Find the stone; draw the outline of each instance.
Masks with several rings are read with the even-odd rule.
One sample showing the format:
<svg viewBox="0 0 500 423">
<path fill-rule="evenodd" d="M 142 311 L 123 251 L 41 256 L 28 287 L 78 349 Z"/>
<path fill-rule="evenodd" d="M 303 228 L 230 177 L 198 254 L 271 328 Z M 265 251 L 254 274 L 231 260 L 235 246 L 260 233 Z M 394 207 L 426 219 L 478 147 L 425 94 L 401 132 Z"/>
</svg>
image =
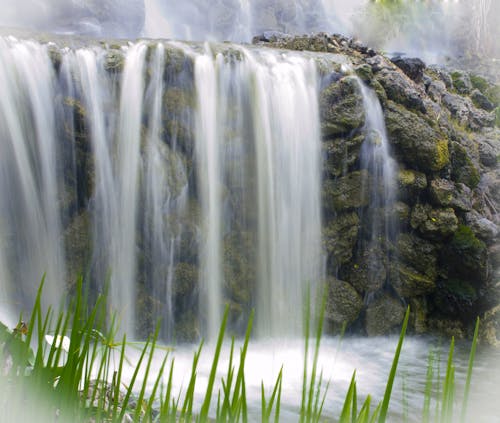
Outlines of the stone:
<svg viewBox="0 0 500 423">
<path fill-rule="evenodd" d="M 418 230 L 419 232 L 424 238 L 435 241 L 444 240 L 450 237 L 458 228 L 458 220 L 453 209 L 451 208 L 447 208 L 433 209 L 429 204 L 416 204 L 412 210 L 410 223 L 412 228 Z"/>
<path fill-rule="evenodd" d="M 409 78 L 418 83 L 422 81 L 424 70 L 426 66 L 422 60 L 418 58 L 412 58 L 397 56 L 390 60 L 403 71 Z"/>
<path fill-rule="evenodd" d="M 389 100 L 385 111 L 386 121 L 386 125 L 390 141 L 401 160 L 411 168 L 427 173 L 432 173 L 440 170 L 448 164 L 450 159 L 448 147 L 448 141 L 445 135 L 439 130 L 432 127 L 427 121 L 416 114 Z"/>
<path fill-rule="evenodd" d="M 383 293 L 380 297 L 376 299 L 367 306 L 365 318 L 365 329 L 368 336 L 381 336 L 400 331 L 400 326 L 404 318 L 405 309 L 399 300 L 394 298 L 387 293 Z"/>
<path fill-rule="evenodd" d="M 441 207 L 452 207 L 461 211 L 470 211 L 472 208 L 472 190 L 464 184 L 460 183 L 455 183 L 452 181 L 445 179 L 438 178 L 432 181 L 431 181 L 429 189 L 430 197 L 434 204 Z"/>
<path fill-rule="evenodd" d="M 466 214 L 465 219 L 466 224 L 471 228 L 475 236 L 488 243 L 492 243 L 498 236 L 500 232 L 498 225 L 493 222 L 480 214 L 477 211 L 473 210 Z"/>
<path fill-rule="evenodd" d="M 437 268 L 437 262 L 438 256 L 436 246 L 430 242 L 419 237 L 414 234 L 406 233 L 401 233 L 398 238 L 397 245 L 398 256 L 400 260 L 427 277 L 432 281 L 435 281 L 438 273 Z"/>
<path fill-rule="evenodd" d="M 356 129 L 360 128 L 364 125 L 365 115 L 363 101 L 358 83 L 354 77 L 348 76 L 343 78 L 337 83 L 332 83 L 320 93 L 320 113 L 323 137 L 327 139 L 341 135 L 345 135 Z"/>
<path fill-rule="evenodd" d="M 474 141 L 478 144 L 479 156 L 480 161 L 483 166 L 492 167 L 496 167 L 498 160 L 500 156 L 500 129 L 495 128 L 493 129 L 485 129 L 478 134 L 475 135 Z"/>
<path fill-rule="evenodd" d="M 371 66 L 373 72 L 376 73 L 384 69 L 394 69 L 394 66 L 386 59 L 382 56 L 380 55 L 377 55 L 373 56 L 366 59 L 366 63 Z"/>
<path fill-rule="evenodd" d="M 440 80 L 435 80 L 431 82 L 427 88 L 427 93 L 432 100 L 436 102 L 441 103 L 442 96 L 447 92 L 446 90 L 446 86 L 444 82 Z"/>
<path fill-rule="evenodd" d="M 496 347 L 500 347 L 500 305 L 498 305 L 485 312 L 481 320 L 480 327 L 480 332 L 479 339 L 488 345 Z"/>
<path fill-rule="evenodd" d="M 470 100 L 459 95 L 450 93 L 445 93 L 442 97 L 442 104 L 450 111 L 452 116 L 460 123 L 458 124 L 465 126 L 468 122 L 470 110 L 472 105 Z"/>
<path fill-rule="evenodd" d="M 361 207 L 366 207 L 369 203 L 368 193 L 370 192 L 370 184 L 368 172 L 364 170 L 349 173 L 342 177 L 335 179 L 330 179 L 325 181 L 323 187 L 323 203 L 326 210 L 332 212 L 338 212 Z"/>
<path fill-rule="evenodd" d="M 453 86 L 459 94 L 465 94 L 465 95 L 470 93 L 473 87 L 469 76 L 467 73 L 459 71 L 453 71 L 451 75 L 453 82 Z"/>
<path fill-rule="evenodd" d="M 332 140 L 327 140 L 322 143 L 323 155 L 324 171 L 330 176 L 338 177 L 346 173 L 358 163 L 362 145 L 365 137 L 361 134 L 350 138 L 336 138 Z"/>
<path fill-rule="evenodd" d="M 475 89 L 471 92 L 470 97 L 474 105 L 479 108 L 483 109 L 487 111 L 491 111 L 495 109 L 495 104 L 491 102 L 488 98 L 477 89 Z"/>
<path fill-rule="evenodd" d="M 354 212 L 345 214 L 341 214 L 336 217 L 325 225 L 323 231 L 323 240 L 324 249 L 330 259 L 334 262 L 335 266 L 346 263 L 352 258 L 354 247 L 357 241 L 359 229 L 359 216 Z"/>
<path fill-rule="evenodd" d="M 398 196 L 401 198 L 410 202 L 416 202 L 419 196 L 423 190 L 427 188 L 427 179 L 425 174 L 411 169 L 399 169 L 398 174 Z"/>
<path fill-rule="evenodd" d="M 476 188 L 481 178 L 479 168 L 473 161 L 465 148 L 460 143 L 453 141 L 450 145 L 451 173 L 451 179 L 456 182 L 463 183 L 472 189 Z"/>
<path fill-rule="evenodd" d="M 487 279 L 487 248 L 484 242 L 478 239 L 471 228 L 465 225 L 460 225 L 451 238 L 441 251 L 441 261 L 448 269 L 449 276 L 469 281 L 476 286 Z"/>
<path fill-rule="evenodd" d="M 327 282 L 328 290 L 328 297 L 325 310 L 325 318 L 335 330 L 340 330 L 344 324 L 348 326 L 354 322 L 359 316 L 363 307 L 363 302 L 361 297 L 349 283 L 333 278 L 329 278 Z"/>
<path fill-rule="evenodd" d="M 435 281 L 431 278 L 419 272 L 413 268 L 402 263 L 396 263 L 393 264 L 394 269 L 391 269 L 391 284 L 397 293 L 402 298 L 409 298 L 417 296 L 426 295 L 432 292 L 436 289 Z"/>
<path fill-rule="evenodd" d="M 386 282 L 387 278 L 387 272 L 386 268 L 387 256 L 384 251 L 377 247 L 367 247 L 365 250 L 357 252 L 356 258 L 350 263 L 342 268 L 341 273 L 341 278 L 349 282 L 359 293 L 365 294 L 371 294 L 380 290 Z"/>
<path fill-rule="evenodd" d="M 386 69 L 382 69 L 377 75 L 377 80 L 384 88 L 388 98 L 397 103 L 404 105 L 406 108 L 416 110 L 425 113 L 426 111 L 425 105 L 422 98 L 422 93 L 416 89 L 414 83 L 400 72 Z"/>
</svg>

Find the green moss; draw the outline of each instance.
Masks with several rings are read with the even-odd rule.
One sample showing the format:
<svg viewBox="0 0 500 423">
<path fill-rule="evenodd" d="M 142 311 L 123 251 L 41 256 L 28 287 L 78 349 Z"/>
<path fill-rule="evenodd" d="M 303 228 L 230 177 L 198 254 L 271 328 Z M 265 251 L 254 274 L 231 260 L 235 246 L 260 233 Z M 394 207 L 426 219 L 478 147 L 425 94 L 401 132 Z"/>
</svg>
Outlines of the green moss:
<svg viewBox="0 0 500 423">
<path fill-rule="evenodd" d="M 450 293 L 456 297 L 464 300 L 475 301 L 478 297 L 476 289 L 472 285 L 466 281 L 461 280 L 452 278 L 447 281 L 445 285 L 449 293 Z"/>
<path fill-rule="evenodd" d="M 448 141 L 445 139 L 440 139 L 436 144 L 436 154 L 433 158 L 432 168 L 437 171 L 440 170 L 448 164 L 450 160 L 450 156 L 448 146 Z"/>
<path fill-rule="evenodd" d="M 459 225 L 459 226 L 452 239 L 450 245 L 455 251 L 466 252 L 474 255 L 483 251 L 486 249 L 485 243 L 476 238 L 471 228 L 465 225 Z"/>
<path fill-rule="evenodd" d="M 464 147 L 457 142 L 452 143 L 451 160 L 452 167 L 451 172 L 451 178 L 453 181 L 463 183 L 472 189 L 476 188 L 480 180 L 480 176 L 479 171 L 473 163 Z"/>
<path fill-rule="evenodd" d="M 500 106 L 500 85 L 494 85 L 490 87 L 489 87 L 484 94 L 493 104 Z"/>
</svg>

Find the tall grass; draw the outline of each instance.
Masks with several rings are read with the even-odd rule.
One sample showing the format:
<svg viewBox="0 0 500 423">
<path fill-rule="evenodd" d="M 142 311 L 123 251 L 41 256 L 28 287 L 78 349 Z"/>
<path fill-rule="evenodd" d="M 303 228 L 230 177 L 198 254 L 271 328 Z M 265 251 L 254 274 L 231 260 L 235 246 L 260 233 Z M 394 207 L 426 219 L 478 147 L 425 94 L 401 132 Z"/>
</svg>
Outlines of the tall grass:
<svg viewBox="0 0 500 423">
<path fill-rule="evenodd" d="M 245 377 L 245 362 L 252 331 L 253 313 L 250 317 L 238 360 L 234 338 L 231 339 L 228 366 L 221 380 L 217 380 L 219 362 L 225 337 L 229 308 L 225 310 L 214 352 L 207 386 L 200 409 L 195 407 L 195 395 L 199 359 L 203 348 L 203 341 L 194 354 L 189 381 L 185 390 L 175 396 L 173 390 L 174 359 L 170 354 L 170 349 L 157 345 L 159 327 L 144 343 L 134 345 L 141 351 L 130 380 L 124 380 L 125 368 L 128 364 L 127 351 L 131 346 L 124 335 L 120 343 L 114 340 L 117 332 L 115 320 L 107 321 L 105 300 L 100 296 L 92 307 L 87 307 L 87 298 L 82 291 L 82 280 L 78 281 L 75 298 L 70 307 L 56 315 L 50 307 L 45 313 L 41 310 L 42 280 L 28 323 L 20 322 L 14 330 L 0 324 L 0 360 L 2 371 L 0 382 L 0 403 L 5 421 L 112 422 L 204 422 L 249 422 Z M 460 410 L 455 406 L 456 384 L 453 360 L 454 344 L 452 339 L 443 382 L 435 368 L 439 361 L 432 351 L 429 357 L 421 422 L 431 421 L 431 402 L 436 401 L 435 421 L 444 422 L 465 421 L 478 333 L 478 319 L 471 349 L 465 387 Z M 308 300 L 305 316 L 305 348 L 301 405 L 297 409 L 297 419 L 302 423 L 326 421 L 323 411 L 330 385 L 324 378 L 318 363 L 326 298 L 324 295 L 315 330 L 311 328 L 311 312 Z M 406 313 L 382 400 L 375 406 L 370 395 L 361 403 L 357 392 L 356 371 L 353 375 L 338 417 L 332 420 L 342 423 L 385 423 L 390 413 L 389 406 L 409 317 L 409 308 Z M 282 367 L 267 399 L 265 386 L 261 384 L 261 422 L 280 422 L 280 417 L 284 373 Z M 152 370 L 153 360 L 160 355 L 160 369 L 153 374 Z M 309 367 L 309 354 L 312 353 L 312 365 Z"/>
</svg>

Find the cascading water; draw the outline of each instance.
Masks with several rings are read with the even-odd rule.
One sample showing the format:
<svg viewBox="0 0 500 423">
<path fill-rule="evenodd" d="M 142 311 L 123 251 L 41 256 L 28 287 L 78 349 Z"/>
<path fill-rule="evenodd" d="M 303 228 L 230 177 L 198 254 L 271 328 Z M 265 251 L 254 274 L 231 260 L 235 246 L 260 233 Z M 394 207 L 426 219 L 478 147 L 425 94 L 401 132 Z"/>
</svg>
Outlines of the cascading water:
<svg viewBox="0 0 500 423">
<path fill-rule="evenodd" d="M 18 42 L 12 39 L 0 39 L 0 85 L 2 92 L 0 103 L 0 187 L 2 194 L 0 198 L 0 231 L 1 235 L 0 250 L 2 297 L 1 309 L 9 308 L 14 314 L 8 321 L 15 319 L 24 304 L 33 303 L 42 274 L 46 274 L 46 296 L 51 304 L 58 304 L 61 298 L 65 279 L 64 253 L 61 244 L 61 218 L 59 203 L 61 197 L 59 189 L 60 169 L 58 162 L 60 151 L 57 146 L 56 111 L 53 101 L 57 91 L 55 72 L 45 47 L 33 42 Z"/>
<path fill-rule="evenodd" d="M 391 257 L 390 248 L 391 242 L 394 242 L 398 230 L 394 215 L 393 207 L 397 194 L 397 162 L 392 158 L 384 118 L 383 111 L 378 98 L 374 91 L 366 86 L 360 79 L 356 77 L 362 95 L 365 114 L 365 140 L 361 148 L 360 160 L 361 169 L 366 169 L 368 173 L 363 182 L 363 190 L 367 191 L 369 205 L 362 220 L 369 225 L 366 241 L 361 247 L 367 255 L 367 262 L 373 267 L 368 273 L 368 282 L 371 289 L 367 291 L 368 296 L 372 295 L 374 290 L 380 288 L 389 273 Z M 385 267 L 385 277 L 380 278 L 379 270 L 381 265 Z"/>
<path fill-rule="evenodd" d="M 322 278 L 320 196 L 321 166 L 316 67 L 313 60 L 298 55 L 230 48 L 216 53 L 207 45 L 204 52 L 179 44 L 148 46 L 143 42 L 113 50 L 94 47 L 58 50 L 52 46 L 52 63 L 48 48 L 34 42 L 2 41 L 4 74 L 15 71 L 17 79 L 2 80 L 5 93 L 1 117 L 7 141 L 4 168 L 4 193 L 14 180 L 21 195 L 1 205 L 9 221 L 3 223 L 2 261 L 13 265 L 1 269 L 13 273 L 2 279 L 3 298 L 28 305 L 33 297 L 23 298 L 44 272 L 59 288 L 49 291 L 51 299 L 65 292 L 64 255 L 68 256 L 69 280 L 81 272 L 95 290 L 108 292 L 110 308 L 117 311 L 122 331 L 132 337 L 137 326 L 152 325 L 159 316 L 163 319 L 163 338 L 175 338 L 175 321 L 194 304 L 189 301 L 176 310 L 179 291 L 187 302 L 185 275 L 199 264 L 198 281 L 191 281 L 192 299 L 199 297 L 202 334 L 214 339 L 226 301 L 239 308 L 233 323 L 244 320 L 251 307 L 257 308 L 259 335 L 282 335 L 301 334 L 302 301 L 307 283 L 314 284 Z M 17 250 L 30 240 L 38 248 L 11 260 L 12 248 L 4 231 L 26 225 Z M 27 74 L 25 58 L 14 61 L 16 51 L 32 54 L 48 70 L 37 77 Z M 27 271 L 23 259 L 34 263 L 15 297 L 8 282 Z M 26 127 L 20 120 L 26 112 L 33 113 L 35 125 Z M 186 231 L 191 232 L 197 231 L 187 248 L 198 248 L 194 255 L 186 250 Z M 60 106 L 64 125 L 56 126 Z M 198 217 L 193 217 L 193 203 L 199 203 Z M 66 252 L 57 241 L 64 233 Z M 60 209 L 61 192 L 69 202 Z M 181 97 L 186 98 L 186 106 L 178 107 Z M 55 166 L 57 156 L 65 159 Z M 30 97 L 26 90 L 41 95 Z M 54 97 L 57 107 L 49 107 Z M 13 86 L 20 100 L 14 98 Z M 55 248 L 43 248 L 44 243 Z"/>
</svg>

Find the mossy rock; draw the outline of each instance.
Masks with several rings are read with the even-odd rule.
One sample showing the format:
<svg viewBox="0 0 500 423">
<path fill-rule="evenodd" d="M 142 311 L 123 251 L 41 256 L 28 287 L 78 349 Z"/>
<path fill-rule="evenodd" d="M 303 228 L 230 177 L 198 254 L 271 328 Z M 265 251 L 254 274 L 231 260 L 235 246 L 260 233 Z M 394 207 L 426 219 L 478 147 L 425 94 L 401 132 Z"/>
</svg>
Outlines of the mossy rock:
<svg viewBox="0 0 500 423">
<path fill-rule="evenodd" d="M 414 83 L 405 75 L 402 72 L 388 69 L 382 69 L 377 75 L 377 81 L 381 83 L 389 99 L 410 109 L 426 113 L 426 108 L 421 94 L 417 89 Z"/>
<path fill-rule="evenodd" d="M 329 139 L 347 134 L 356 129 L 360 128 L 364 125 L 365 115 L 362 97 L 358 81 L 352 76 L 343 77 L 339 82 L 334 82 L 325 88 L 320 94 L 320 113 L 323 137 Z"/>
<path fill-rule="evenodd" d="M 398 179 L 398 194 L 400 198 L 407 200 L 411 202 L 415 202 L 423 190 L 427 188 L 427 178 L 424 173 L 409 169 L 399 169 L 397 177 Z"/>
<path fill-rule="evenodd" d="M 425 173 L 432 173 L 441 170 L 449 163 L 450 157 L 448 147 L 448 139 L 440 130 L 433 127 L 423 118 L 411 112 L 389 100 L 385 111 L 386 123 L 390 141 L 394 145 L 396 153 L 403 162 L 407 164 L 409 168 L 419 170 Z"/>
<path fill-rule="evenodd" d="M 465 184 L 459 183 L 456 184 L 449 180 L 439 178 L 432 181 L 429 188 L 430 197 L 435 205 L 443 207 L 448 207 L 450 206 L 458 210 L 466 212 L 472 210 L 472 191 Z"/>
<path fill-rule="evenodd" d="M 363 307 L 363 301 L 361 297 L 349 283 L 333 278 L 327 280 L 328 291 L 328 295 L 326 304 L 325 315 L 326 320 L 330 327 L 330 332 L 338 332 L 342 329 L 344 325 L 348 327 L 351 324 L 359 317 Z"/>
<path fill-rule="evenodd" d="M 114 74 L 122 73 L 125 65 L 125 55 L 121 49 L 111 49 L 106 52 L 104 59 L 104 67 L 107 72 Z"/>
<path fill-rule="evenodd" d="M 409 300 L 410 312 L 410 318 L 409 322 L 410 326 L 416 334 L 424 334 L 428 332 L 428 312 L 427 301 L 425 297 L 417 297 Z"/>
<path fill-rule="evenodd" d="M 437 277 L 437 264 L 438 256 L 437 249 L 434 244 L 430 242 L 418 237 L 415 234 L 403 233 L 398 237 L 397 244 L 397 248 L 400 260 L 412 267 L 424 275 L 432 281 L 435 281 Z"/>
<path fill-rule="evenodd" d="M 337 138 L 330 140 L 324 141 L 322 145 L 324 161 L 324 170 L 328 176 L 333 176 L 338 177 L 355 167 L 359 161 L 360 152 L 364 139 L 364 135 L 360 134 L 351 138 Z"/>
<path fill-rule="evenodd" d="M 408 298 L 426 295 L 433 292 L 436 288 L 436 284 L 434 280 L 426 275 L 419 272 L 410 266 L 400 263 L 395 262 L 392 266 L 390 281 L 392 286 L 400 297 L 404 298 Z"/>
<path fill-rule="evenodd" d="M 410 223 L 412 228 L 418 230 L 423 237 L 434 241 L 445 240 L 451 236 L 458 229 L 458 219 L 453 209 L 451 208 L 445 208 L 433 209 L 430 205 L 416 204 L 412 210 Z"/>
<path fill-rule="evenodd" d="M 174 273 L 174 295 L 177 297 L 183 297 L 190 296 L 195 289 L 198 283 L 198 274 L 199 272 L 197 267 L 189 263 L 181 262 L 176 265 Z"/>
<path fill-rule="evenodd" d="M 473 284 L 468 281 L 457 278 L 452 278 L 438 282 L 438 289 L 437 289 L 432 297 L 434 305 L 441 315 L 465 321 L 469 319 L 474 319 L 477 312 L 476 306 L 476 302 L 479 298 L 477 288 Z"/>
<path fill-rule="evenodd" d="M 341 267 L 340 276 L 342 279 L 347 281 L 361 294 L 373 293 L 380 290 L 385 284 L 388 276 L 387 267 L 387 254 L 380 248 L 375 246 L 366 248 L 362 251 L 358 251 L 354 260 Z"/>
<path fill-rule="evenodd" d="M 399 330 L 405 314 L 405 308 L 399 300 L 386 293 L 384 293 L 367 305 L 365 317 L 365 329 L 368 336 L 380 336 L 398 332 Z"/>
<path fill-rule="evenodd" d="M 459 71 L 453 71 L 451 75 L 453 82 L 453 86 L 458 93 L 463 94 L 469 94 L 473 86 L 469 76 L 467 73 Z"/>
<path fill-rule="evenodd" d="M 352 213 L 342 214 L 337 216 L 323 227 L 323 240 L 324 250 L 327 254 L 330 262 L 333 262 L 334 266 L 346 263 L 352 258 L 354 247 L 357 241 L 359 228 L 359 218 L 356 212 L 350 212 Z"/>
<path fill-rule="evenodd" d="M 323 186 L 323 203 L 326 210 L 332 212 L 339 212 L 351 209 L 368 206 L 369 202 L 369 198 L 368 194 L 371 188 L 370 179 L 368 172 L 364 170 L 349 173 L 341 178 L 326 180 Z"/>
<path fill-rule="evenodd" d="M 480 173 L 478 168 L 471 159 L 466 150 L 462 145 L 457 142 L 451 142 L 450 146 L 451 156 L 451 180 L 462 183 L 473 189 L 477 186 L 480 180 Z"/>
<path fill-rule="evenodd" d="M 448 266 L 450 276 L 454 276 L 473 281 L 476 285 L 485 280 L 487 275 L 487 248 L 485 243 L 477 238 L 471 228 L 465 225 L 460 225 L 449 242 L 442 251 L 442 261 Z"/>
</svg>

